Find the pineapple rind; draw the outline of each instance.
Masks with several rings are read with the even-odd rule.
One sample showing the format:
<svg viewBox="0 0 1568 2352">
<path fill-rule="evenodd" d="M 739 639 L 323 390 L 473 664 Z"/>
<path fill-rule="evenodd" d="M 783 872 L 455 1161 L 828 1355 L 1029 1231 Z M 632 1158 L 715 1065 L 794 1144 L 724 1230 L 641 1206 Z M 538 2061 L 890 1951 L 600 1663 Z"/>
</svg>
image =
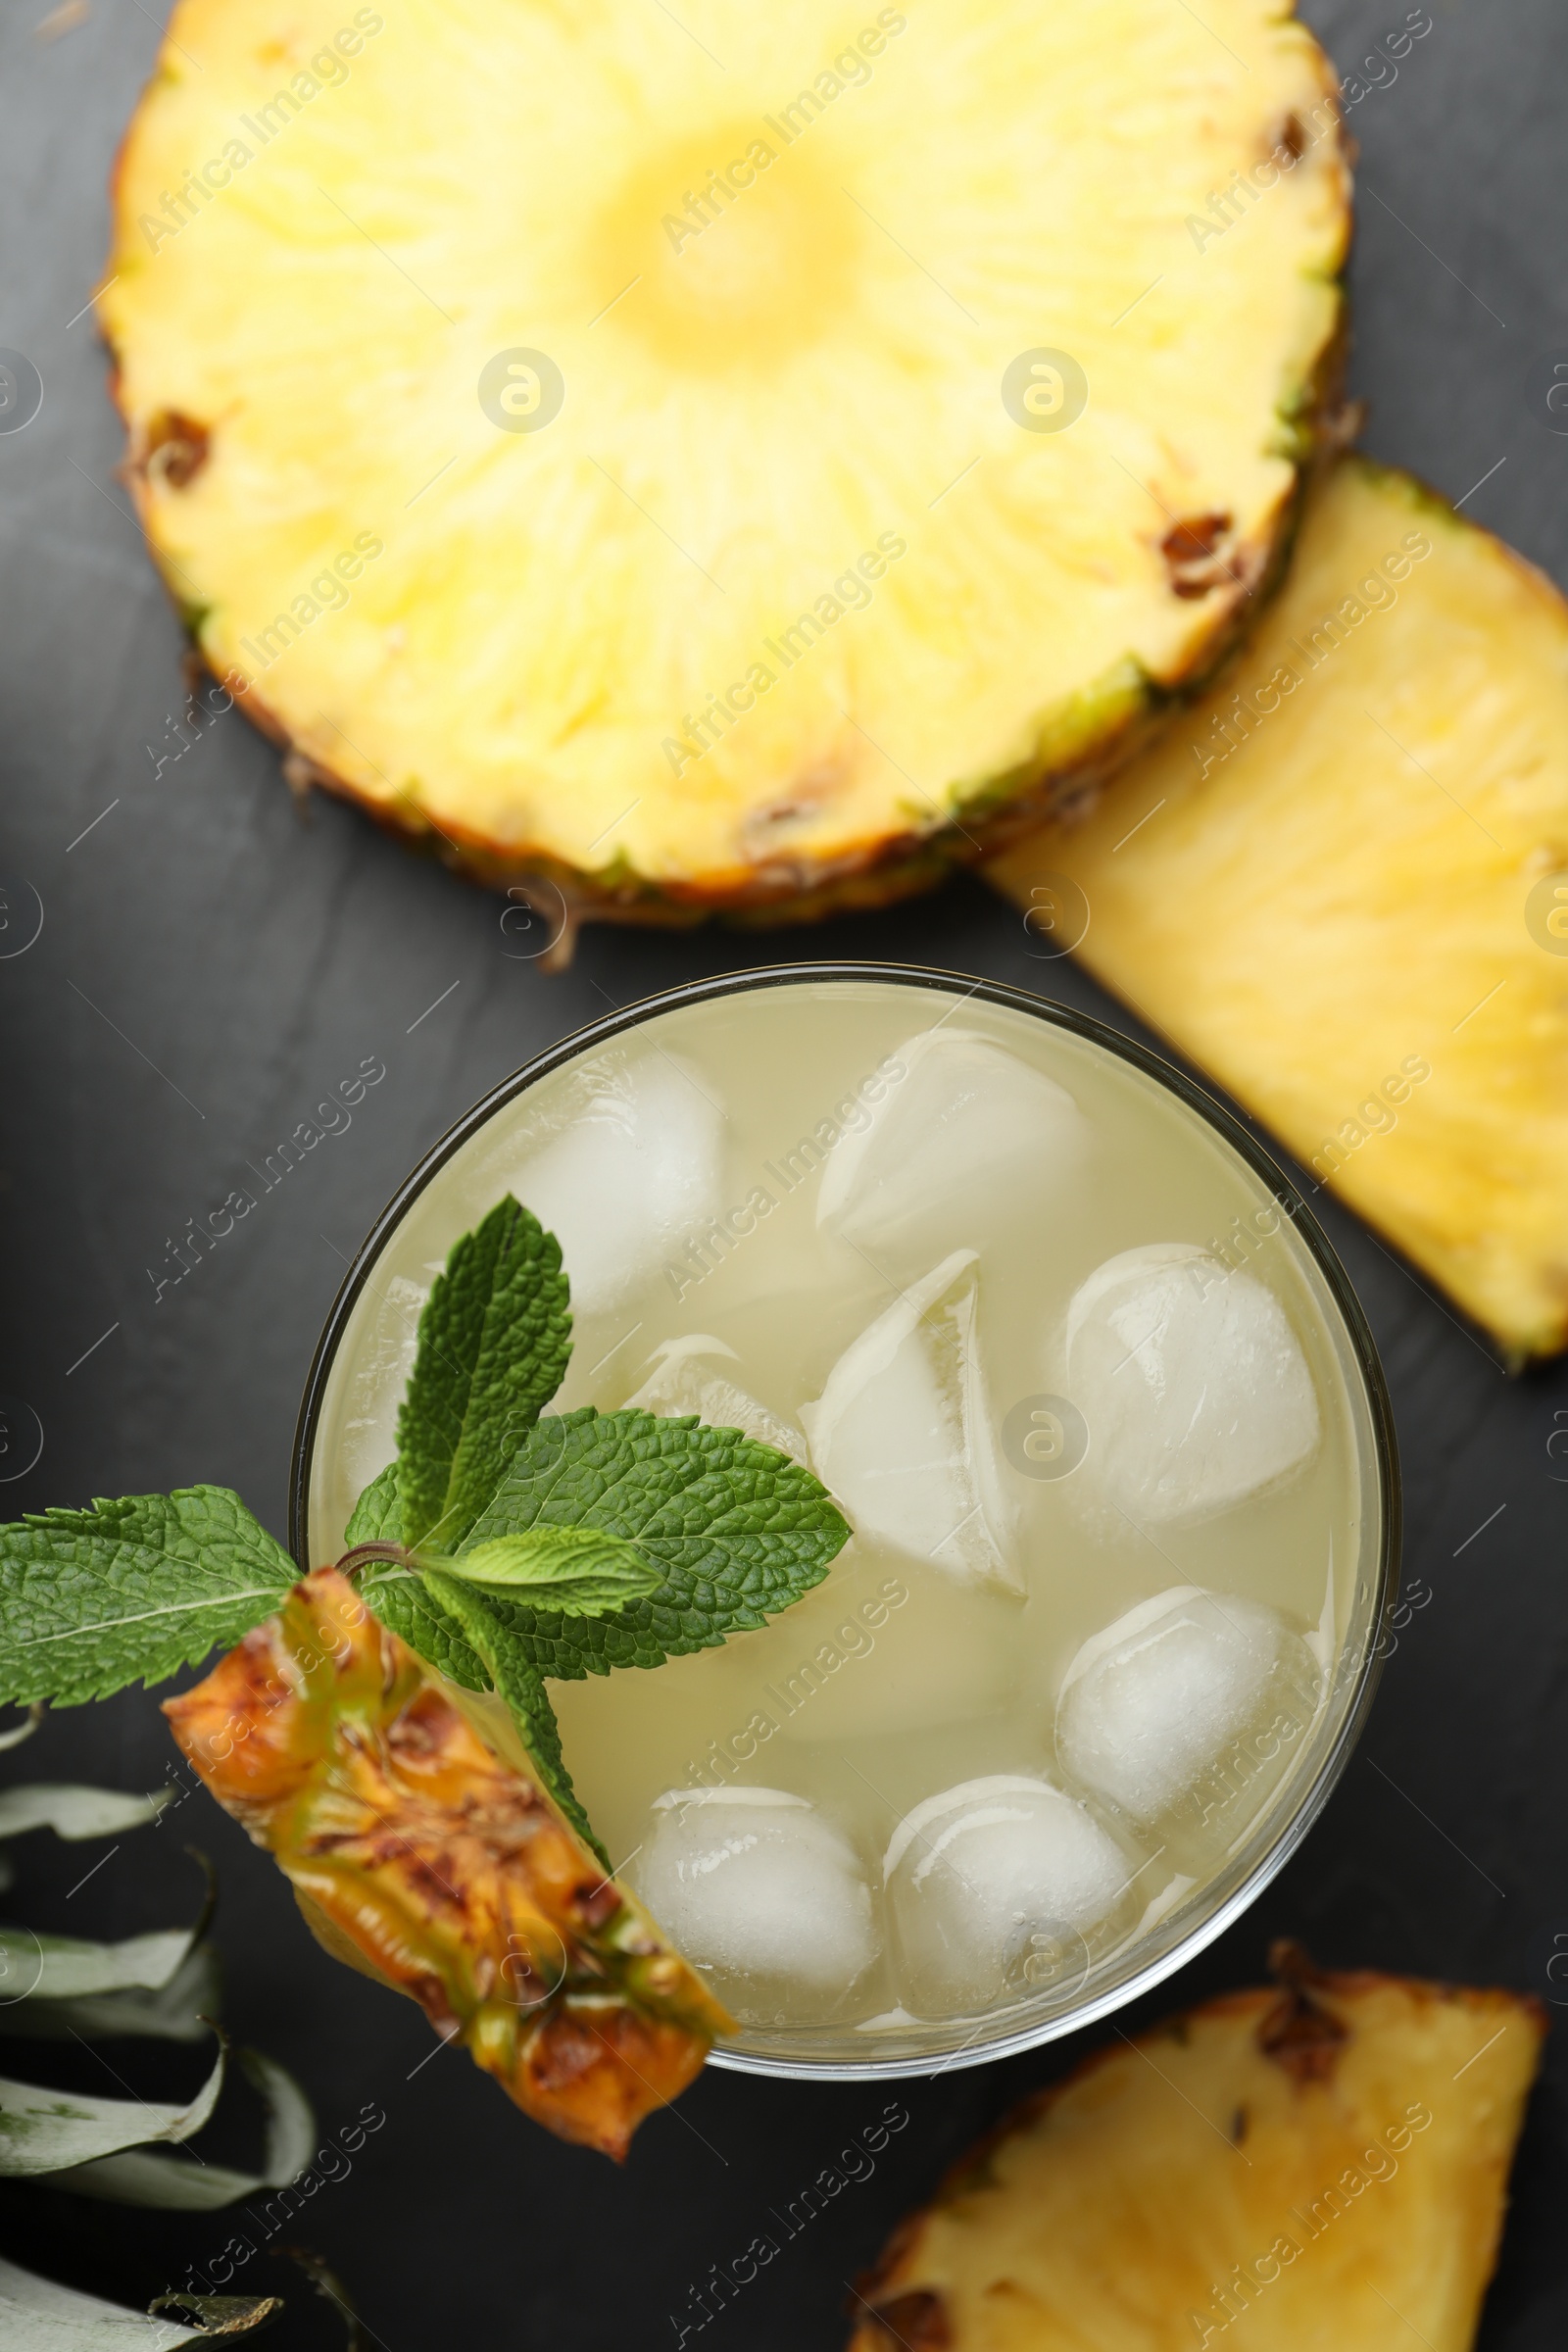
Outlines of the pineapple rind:
<svg viewBox="0 0 1568 2352">
<path fill-rule="evenodd" d="M 175 1740 L 212 1793 L 279 1863 L 315 1935 L 337 1958 L 420 2003 L 442 2039 L 461 2039 L 523 2110 L 558 2135 L 623 2159 L 638 2123 L 686 2087 L 732 2021 L 628 1890 L 607 1874 L 543 1787 L 510 1720 L 498 1745 L 475 1727 L 475 1710 L 373 1617 L 345 1579 L 328 1567 L 313 1573 L 196 1687 L 164 1704 Z"/>
<path fill-rule="evenodd" d="M 362 36 L 345 81 L 331 80 L 171 232 L 163 198 L 330 45 L 349 11 L 324 0 L 182 0 L 116 176 L 117 233 L 99 312 L 116 353 L 137 503 L 171 586 L 205 612 L 201 652 L 309 771 L 487 878 L 556 875 L 579 906 L 817 905 L 882 863 L 894 890 L 971 853 L 993 804 L 1097 777 L 1144 732 L 1118 704 L 1086 732 L 1096 682 L 1135 664 L 1150 716 L 1244 623 L 1291 510 L 1301 447 L 1279 448 L 1278 416 L 1302 404 L 1314 441 L 1340 311 L 1349 185 L 1327 64 L 1308 34 L 1266 0 L 1220 0 L 1200 20 L 1154 0 L 1103 0 L 1093 16 L 968 0 L 886 35 L 874 72 L 779 163 L 780 218 L 738 207 L 708 237 L 811 230 L 808 261 L 741 282 L 736 348 L 694 358 L 700 335 L 660 343 L 664 259 L 612 310 L 615 179 L 786 91 L 853 29 L 706 0 L 689 30 L 725 62 L 722 75 L 668 17 L 610 0 L 573 12 L 479 0 L 408 0 Z M 663 745 L 883 534 L 902 543 L 875 593 L 675 775 Z M 1003 411 L 998 379 L 1048 319 L 1090 375 L 1090 405 L 1069 432 L 1027 434 Z M 574 393 L 545 434 L 498 434 L 473 394 L 483 362 L 521 341 L 554 351 Z M 1217 511 L 1233 518 L 1225 569 L 1198 596 L 1175 595 L 1160 543 L 1177 520 Z M 343 606 L 307 618 L 271 660 L 254 649 L 360 534 L 380 542 Z M 1316 113 L 1305 154 L 1217 230 L 1208 201 Z M 207 461 L 182 483 L 146 462 L 158 420 L 173 415 L 210 430 Z"/>
<path fill-rule="evenodd" d="M 1039 2094 L 957 2168 L 932 2207 L 906 2223 L 858 2295 L 862 2311 L 891 2308 L 906 2341 L 973 2352 L 1213 2352 L 1233 2340 L 1254 2352 L 1386 2352 L 1393 2341 L 1424 2341 L 1432 2352 L 1468 2352 L 1500 2236 L 1509 2165 L 1544 2032 L 1544 2014 L 1531 1998 L 1358 1973 L 1316 1979 L 1311 1999 L 1348 2031 L 1321 2080 L 1305 2079 L 1259 2045 L 1281 1996 L 1265 1990 L 1229 1995 L 1093 2056 L 1069 2080 Z M 898 2335 L 865 2316 L 850 2352 L 891 2352 Z"/>
<path fill-rule="evenodd" d="M 1044 872 L 1068 874 L 1087 895 L 1092 918 L 1078 954 L 1093 972 L 1272 1128 L 1314 1178 L 1357 1209 L 1494 1337 L 1511 1361 L 1553 1352 L 1568 1343 L 1568 956 L 1546 951 L 1526 921 L 1531 888 L 1568 863 L 1568 605 L 1540 573 L 1409 476 L 1358 458 L 1343 460 L 1308 506 L 1288 583 L 1244 650 L 1194 708 L 1075 824 L 1051 824 L 996 861 L 994 879 L 1024 907 Z M 1282 664 L 1298 674 L 1294 688 L 1272 691 Z M 1213 728 L 1229 712 L 1234 749 Z M 1338 613 L 1341 643 L 1322 624 Z"/>
</svg>

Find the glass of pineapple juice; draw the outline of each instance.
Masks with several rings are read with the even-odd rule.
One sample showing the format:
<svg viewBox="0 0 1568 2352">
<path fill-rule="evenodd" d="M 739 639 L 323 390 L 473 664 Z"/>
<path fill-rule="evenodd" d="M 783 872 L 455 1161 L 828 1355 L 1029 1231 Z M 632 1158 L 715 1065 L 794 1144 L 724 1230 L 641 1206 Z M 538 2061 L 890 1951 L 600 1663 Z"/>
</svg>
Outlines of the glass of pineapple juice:
<svg viewBox="0 0 1568 2352">
<path fill-rule="evenodd" d="M 420 1306 L 452 1244 L 510 1190 L 560 1238 L 572 1294 L 575 1349 L 555 1406 L 696 1413 L 808 1461 L 856 1531 L 821 1585 L 763 1626 L 662 1664 L 551 1687 L 577 1793 L 615 1863 L 741 2022 L 714 2061 L 766 2074 L 876 2077 L 982 2061 L 1070 2032 L 1144 1992 L 1222 1932 L 1285 1863 L 1326 1802 L 1369 1707 L 1396 1568 L 1398 1489 L 1389 1403 L 1370 1336 L 1343 1270 L 1298 1191 L 1238 1123 L 1183 1076 L 1094 1020 L 1020 991 L 906 967 L 831 963 L 758 971 L 674 990 L 586 1028 L 505 1081 L 437 1144 L 379 1218 L 334 1304 L 306 1391 L 294 1459 L 292 1541 L 302 1567 L 334 1559 L 358 1493 L 389 1459 Z"/>
</svg>

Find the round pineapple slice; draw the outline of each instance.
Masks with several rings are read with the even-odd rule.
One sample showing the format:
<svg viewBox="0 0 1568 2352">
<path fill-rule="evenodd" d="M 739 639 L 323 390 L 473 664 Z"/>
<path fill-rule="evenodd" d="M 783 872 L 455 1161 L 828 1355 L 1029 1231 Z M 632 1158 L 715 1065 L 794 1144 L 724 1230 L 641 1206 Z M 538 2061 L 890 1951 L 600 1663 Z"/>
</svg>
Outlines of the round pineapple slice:
<svg viewBox="0 0 1568 2352">
<path fill-rule="evenodd" d="M 542 0 L 181 0 L 122 155 L 101 318 L 114 351 L 147 536 L 208 662 L 312 777 L 496 882 L 552 876 L 577 906 L 627 914 L 878 898 L 933 877 L 1010 813 L 1111 766 L 1246 618 L 1281 543 L 1335 370 L 1349 188 L 1327 61 L 1275 0 L 1104 0 L 1085 11 L 1017 0 L 938 0 L 916 9 Z"/>
</svg>

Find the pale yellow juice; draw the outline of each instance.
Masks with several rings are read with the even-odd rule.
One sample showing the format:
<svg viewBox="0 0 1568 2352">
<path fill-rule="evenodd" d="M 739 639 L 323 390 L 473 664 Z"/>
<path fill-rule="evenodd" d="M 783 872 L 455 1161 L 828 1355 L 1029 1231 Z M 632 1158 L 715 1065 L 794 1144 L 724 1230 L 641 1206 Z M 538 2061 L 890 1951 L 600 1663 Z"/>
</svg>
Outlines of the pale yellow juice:
<svg viewBox="0 0 1568 2352">
<path fill-rule="evenodd" d="M 379 1256 L 340 1345 L 312 1459 L 312 1557 L 331 1557 L 358 1492 L 388 1459 L 419 1304 L 452 1243 L 510 1189 L 559 1234 L 573 1291 L 575 1352 L 557 1406 L 694 1411 L 795 1452 L 831 1490 L 857 1532 L 822 1584 L 764 1626 L 659 1667 L 551 1686 L 575 1788 L 610 1853 L 763 2047 L 874 2056 L 966 2018 L 1004 2022 L 1108 1982 L 1210 1906 L 1318 1766 L 1348 1684 L 1347 1634 L 1363 1623 L 1380 1511 L 1367 1399 L 1348 1335 L 1320 1267 L 1261 1176 L 1175 1093 L 1084 1036 L 980 998 L 860 980 L 767 987 L 672 1009 L 552 1072 L 501 1109 L 427 1184 Z"/>
</svg>

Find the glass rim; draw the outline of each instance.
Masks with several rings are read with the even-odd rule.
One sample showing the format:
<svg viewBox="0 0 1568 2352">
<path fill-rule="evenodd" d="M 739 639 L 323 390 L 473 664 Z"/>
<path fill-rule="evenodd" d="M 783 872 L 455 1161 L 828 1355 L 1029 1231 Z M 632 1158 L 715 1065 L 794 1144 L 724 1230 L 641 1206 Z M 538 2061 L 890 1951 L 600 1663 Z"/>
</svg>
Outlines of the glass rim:
<svg viewBox="0 0 1568 2352">
<path fill-rule="evenodd" d="M 708 2063 L 726 2070 L 795 2081 L 845 2082 L 913 2079 L 992 2063 L 1081 2031 L 1129 2005 L 1176 1973 L 1234 1925 L 1297 1852 L 1342 1778 L 1370 1711 L 1385 1660 L 1382 1635 L 1395 1602 L 1401 1537 L 1401 1494 L 1392 1400 L 1367 1318 L 1338 1253 L 1298 1186 L 1239 1117 L 1184 1070 L 1092 1015 L 1020 987 L 928 966 L 837 958 L 757 967 L 676 985 L 600 1016 L 538 1054 L 492 1088 L 438 1138 L 397 1189 L 367 1234 L 333 1298 L 307 1375 L 293 1441 L 288 1500 L 288 1547 L 303 1576 L 311 1571 L 305 1548 L 311 1464 L 326 1390 L 346 1326 L 379 1255 L 415 1203 L 457 1152 L 508 1104 L 562 1065 L 669 1011 L 763 988 L 868 982 L 974 999 L 1046 1021 L 1104 1051 L 1169 1091 L 1233 1149 L 1290 1217 L 1341 1317 L 1366 1398 L 1379 1500 L 1379 1544 L 1367 1642 L 1336 1732 L 1310 1782 L 1264 1850 L 1227 1898 L 1170 1947 L 1102 1992 L 1055 2015 L 984 2037 L 984 2020 L 969 2040 L 948 2055 L 837 2060 L 802 2059 L 714 2045 Z"/>
</svg>

